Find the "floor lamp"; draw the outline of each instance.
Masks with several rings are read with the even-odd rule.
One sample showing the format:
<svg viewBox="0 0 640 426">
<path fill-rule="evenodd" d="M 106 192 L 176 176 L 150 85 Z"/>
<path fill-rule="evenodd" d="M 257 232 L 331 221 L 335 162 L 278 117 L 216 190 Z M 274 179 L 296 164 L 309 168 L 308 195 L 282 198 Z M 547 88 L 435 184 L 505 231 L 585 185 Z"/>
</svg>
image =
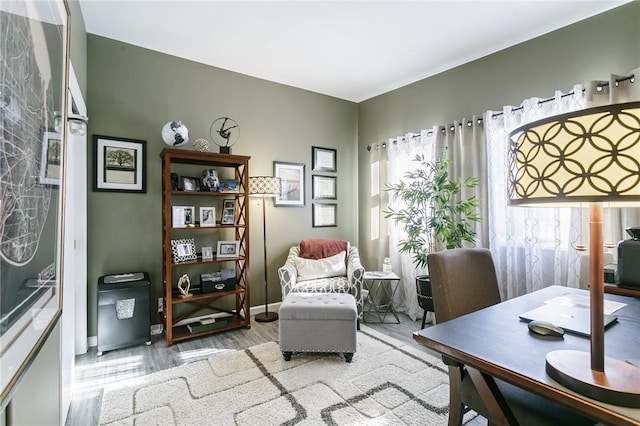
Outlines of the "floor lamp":
<svg viewBox="0 0 640 426">
<path fill-rule="evenodd" d="M 259 322 L 270 322 L 278 319 L 278 313 L 268 311 L 268 283 L 267 260 L 266 216 L 266 211 L 265 206 L 267 197 L 273 197 L 281 195 L 281 182 L 280 178 L 269 176 L 256 176 L 254 177 L 249 177 L 249 195 L 253 197 L 262 197 L 263 217 L 263 230 L 264 252 L 264 278 L 265 300 L 265 309 L 264 313 L 259 313 L 255 315 L 255 320 Z"/>
<path fill-rule="evenodd" d="M 509 136 L 509 179 L 508 186 L 510 205 L 518 206 L 559 205 L 578 205 L 585 202 L 590 204 L 589 235 L 589 272 L 590 294 L 591 353 L 573 350 L 561 350 L 549 352 L 546 357 L 546 372 L 555 380 L 570 389 L 594 399 L 617 405 L 640 408 L 640 368 L 620 360 L 604 356 L 604 276 L 602 223 L 603 213 L 602 202 L 608 203 L 613 207 L 637 207 L 640 200 L 640 101 L 592 108 L 552 117 L 528 124 L 512 131 Z"/>
</svg>

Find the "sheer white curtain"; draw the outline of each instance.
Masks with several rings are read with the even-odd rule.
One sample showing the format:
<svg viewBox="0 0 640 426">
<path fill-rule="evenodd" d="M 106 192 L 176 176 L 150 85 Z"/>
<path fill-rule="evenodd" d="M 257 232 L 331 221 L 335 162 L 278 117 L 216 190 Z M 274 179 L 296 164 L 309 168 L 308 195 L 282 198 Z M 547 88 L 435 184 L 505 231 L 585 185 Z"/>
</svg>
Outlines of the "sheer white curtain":
<svg viewBox="0 0 640 426">
<path fill-rule="evenodd" d="M 416 275 L 425 274 L 425 270 L 417 270 L 412 258 L 408 253 L 399 253 L 398 245 L 406 236 L 401 224 L 392 223 L 390 218 L 388 224 L 389 230 L 389 243 L 388 248 L 393 270 L 400 278 L 400 286 L 396 292 L 393 302 L 396 312 L 404 312 L 414 321 L 422 316 L 423 311 L 418 304 L 415 282 Z M 409 133 L 404 136 L 389 140 L 387 147 L 387 181 L 392 184 L 401 180 L 407 172 L 413 170 L 418 166 L 417 162 L 413 161 L 416 155 L 423 155 L 428 159 L 434 158 L 436 151 L 436 139 L 440 133 L 438 127 L 427 130 L 422 130 L 420 134 Z M 394 209 L 403 208 L 399 201 L 390 197 L 387 204 Z"/>
<path fill-rule="evenodd" d="M 582 86 L 577 85 L 569 95 L 557 92 L 552 100 L 535 98 L 526 99 L 518 108 L 507 106 L 500 112 L 488 111 L 485 115 L 485 128 L 489 169 L 488 207 L 489 211 L 489 246 L 495 262 L 502 299 L 508 299 L 543 288 L 553 283 L 565 283 L 569 286 L 578 286 L 580 271 L 579 253 L 571 248 L 573 243 L 579 239 L 579 222 L 574 219 L 580 215 L 568 208 L 539 208 L 509 207 L 507 198 L 508 142 L 508 133 L 519 126 L 542 118 L 584 108 L 585 100 Z"/>
</svg>

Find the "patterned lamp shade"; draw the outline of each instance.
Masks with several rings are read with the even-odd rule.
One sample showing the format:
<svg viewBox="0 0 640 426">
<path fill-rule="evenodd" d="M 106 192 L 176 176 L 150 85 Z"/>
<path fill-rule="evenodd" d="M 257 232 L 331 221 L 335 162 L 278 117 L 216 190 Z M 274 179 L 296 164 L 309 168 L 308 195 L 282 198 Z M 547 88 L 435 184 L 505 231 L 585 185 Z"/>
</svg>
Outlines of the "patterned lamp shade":
<svg viewBox="0 0 640 426">
<path fill-rule="evenodd" d="M 249 177 L 249 192 L 250 196 L 258 196 L 273 197 L 281 195 L 281 179 L 277 177 L 267 176 L 256 176 L 252 177 Z"/>
<path fill-rule="evenodd" d="M 567 205 L 594 202 L 606 202 L 617 207 L 636 205 L 640 199 L 640 101 L 592 108 L 552 117 L 528 124 L 512 131 L 510 135 L 508 196 L 511 205 L 558 204 Z"/>
</svg>

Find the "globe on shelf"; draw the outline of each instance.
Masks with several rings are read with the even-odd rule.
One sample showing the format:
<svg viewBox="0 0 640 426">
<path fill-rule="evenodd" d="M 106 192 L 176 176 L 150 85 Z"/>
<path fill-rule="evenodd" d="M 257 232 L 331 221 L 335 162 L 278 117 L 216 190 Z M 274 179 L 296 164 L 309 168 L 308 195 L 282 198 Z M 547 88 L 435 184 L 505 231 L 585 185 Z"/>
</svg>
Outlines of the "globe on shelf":
<svg viewBox="0 0 640 426">
<path fill-rule="evenodd" d="M 194 149 L 198 151 L 205 152 L 209 151 L 210 145 L 209 141 L 207 139 L 201 138 L 199 139 L 198 139 L 193 143 Z"/>
<path fill-rule="evenodd" d="M 185 144 L 189 141 L 188 131 L 187 127 L 182 124 L 181 121 L 171 121 L 164 125 L 161 132 L 162 138 L 165 144 L 172 147 L 176 147 L 181 146 Z"/>
</svg>

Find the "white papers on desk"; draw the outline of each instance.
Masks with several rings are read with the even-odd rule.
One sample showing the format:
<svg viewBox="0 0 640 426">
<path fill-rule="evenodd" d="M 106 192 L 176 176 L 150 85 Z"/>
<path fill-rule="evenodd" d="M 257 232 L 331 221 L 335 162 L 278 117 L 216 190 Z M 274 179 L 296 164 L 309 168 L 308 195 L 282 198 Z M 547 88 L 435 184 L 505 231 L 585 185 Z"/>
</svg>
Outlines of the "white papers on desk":
<svg viewBox="0 0 640 426">
<path fill-rule="evenodd" d="M 558 296 L 544 302 L 547 304 L 552 304 L 564 306 L 569 306 L 586 309 L 587 311 L 590 307 L 590 297 L 588 296 L 569 294 Z M 626 305 L 625 303 L 617 302 L 608 300 L 604 300 L 604 314 L 609 316 Z"/>
</svg>

